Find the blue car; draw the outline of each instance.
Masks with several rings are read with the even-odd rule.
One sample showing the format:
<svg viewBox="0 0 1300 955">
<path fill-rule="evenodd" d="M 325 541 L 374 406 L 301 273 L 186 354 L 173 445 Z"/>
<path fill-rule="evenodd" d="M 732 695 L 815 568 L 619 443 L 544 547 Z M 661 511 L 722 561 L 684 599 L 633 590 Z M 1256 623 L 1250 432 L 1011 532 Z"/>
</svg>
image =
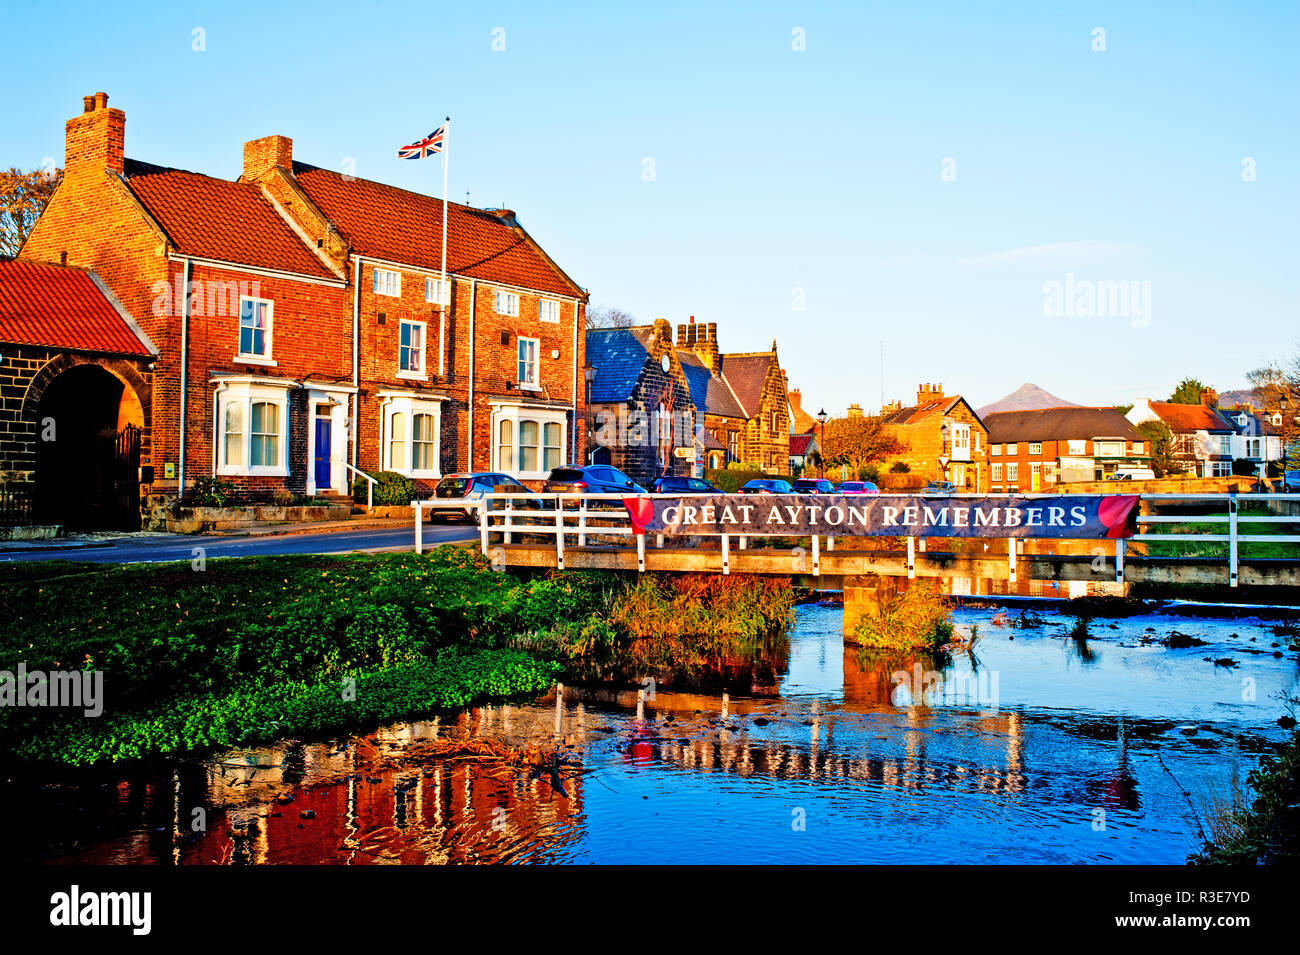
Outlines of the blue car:
<svg viewBox="0 0 1300 955">
<path fill-rule="evenodd" d="M 775 479 L 753 479 L 740 488 L 740 494 L 791 494 L 795 493 L 793 488 L 787 481 Z"/>
</svg>

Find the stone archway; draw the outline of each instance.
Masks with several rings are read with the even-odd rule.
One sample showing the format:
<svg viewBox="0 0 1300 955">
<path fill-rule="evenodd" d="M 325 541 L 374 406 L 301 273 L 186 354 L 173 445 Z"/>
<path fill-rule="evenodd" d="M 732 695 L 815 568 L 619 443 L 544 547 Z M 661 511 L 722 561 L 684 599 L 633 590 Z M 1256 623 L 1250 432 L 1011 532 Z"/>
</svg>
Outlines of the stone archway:
<svg viewBox="0 0 1300 955">
<path fill-rule="evenodd" d="M 140 525 L 139 498 L 139 466 L 150 410 L 149 387 L 138 369 L 129 362 L 110 359 L 79 359 L 65 354 L 52 359 L 33 379 L 24 401 L 24 417 L 33 425 L 35 436 L 35 517 L 41 523 L 58 523 L 74 529 L 138 529 Z"/>
</svg>

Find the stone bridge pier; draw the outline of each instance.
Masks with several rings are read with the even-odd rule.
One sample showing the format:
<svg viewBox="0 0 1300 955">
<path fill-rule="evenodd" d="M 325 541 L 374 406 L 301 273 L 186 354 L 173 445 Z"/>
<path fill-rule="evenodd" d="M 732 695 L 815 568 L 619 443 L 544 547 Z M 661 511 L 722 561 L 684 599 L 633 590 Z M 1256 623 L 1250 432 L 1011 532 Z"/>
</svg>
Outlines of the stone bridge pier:
<svg viewBox="0 0 1300 955">
<path fill-rule="evenodd" d="M 908 582 L 906 578 L 880 575 L 865 574 L 845 576 L 843 580 L 843 630 L 846 635 L 851 634 L 863 617 L 874 618 L 879 616 L 883 605 L 903 590 Z"/>
</svg>

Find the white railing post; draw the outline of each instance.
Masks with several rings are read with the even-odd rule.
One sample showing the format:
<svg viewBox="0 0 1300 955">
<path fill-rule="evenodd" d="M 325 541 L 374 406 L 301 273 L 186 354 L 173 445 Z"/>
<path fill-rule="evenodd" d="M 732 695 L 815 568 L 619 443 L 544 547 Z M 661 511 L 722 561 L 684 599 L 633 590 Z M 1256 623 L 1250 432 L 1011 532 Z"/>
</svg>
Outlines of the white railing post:
<svg viewBox="0 0 1300 955">
<path fill-rule="evenodd" d="M 490 492 L 480 499 L 479 514 L 480 537 L 481 551 L 484 557 L 488 556 L 489 540 L 489 517 L 488 510 L 491 500 Z"/>
<path fill-rule="evenodd" d="M 722 575 L 729 575 L 730 570 L 729 565 L 729 535 L 724 533 L 721 537 Z"/>
<path fill-rule="evenodd" d="M 832 536 L 828 536 L 827 544 L 827 548 L 828 552 L 834 551 L 835 541 L 835 536 L 831 535 Z"/>
<path fill-rule="evenodd" d="M 556 547 L 557 569 L 564 570 L 564 502 L 561 496 L 556 494 Z"/>
<path fill-rule="evenodd" d="M 918 539 L 918 547 L 919 551 L 923 553 L 926 552 L 926 538 L 922 537 Z"/>
<path fill-rule="evenodd" d="M 1008 538 L 1008 561 L 1009 583 L 1013 584 L 1017 583 L 1017 563 L 1016 558 L 1017 546 L 1017 541 L 1013 538 Z"/>
<path fill-rule="evenodd" d="M 587 506 L 587 497 L 583 496 L 579 500 L 578 525 L 577 543 L 580 548 L 586 546 L 586 540 L 587 518 L 588 511 Z"/>
<path fill-rule="evenodd" d="M 813 576 L 820 577 L 820 541 L 818 535 L 812 535 L 811 539 L 812 559 L 812 566 Z"/>
<path fill-rule="evenodd" d="M 1230 587 L 1237 588 L 1238 582 L 1238 502 L 1236 493 L 1230 493 L 1228 501 L 1229 515 L 1229 555 Z"/>
<path fill-rule="evenodd" d="M 420 505 L 418 501 L 413 501 L 411 506 L 414 514 L 414 529 L 415 553 L 418 555 L 422 553 L 422 515 Z"/>
<path fill-rule="evenodd" d="M 1124 562 L 1126 550 L 1126 540 L 1123 538 L 1116 538 L 1115 562 L 1116 564 L 1115 576 L 1116 582 L 1120 584 L 1124 584 Z"/>
<path fill-rule="evenodd" d="M 908 579 L 915 579 L 915 574 L 916 538 L 913 536 L 907 536 L 907 573 Z"/>
<path fill-rule="evenodd" d="M 503 534 L 503 543 L 508 544 L 512 543 L 512 536 L 511 529 L 513 525 L 513 500 L 506 499 L 506 508 L 504 513 Z"/>
<path fill-rule="evenodd" d="M 638 573 L 644 573 L 645 569 L 645 534 L 635 534 L 637 545 Z"/>
</svg>

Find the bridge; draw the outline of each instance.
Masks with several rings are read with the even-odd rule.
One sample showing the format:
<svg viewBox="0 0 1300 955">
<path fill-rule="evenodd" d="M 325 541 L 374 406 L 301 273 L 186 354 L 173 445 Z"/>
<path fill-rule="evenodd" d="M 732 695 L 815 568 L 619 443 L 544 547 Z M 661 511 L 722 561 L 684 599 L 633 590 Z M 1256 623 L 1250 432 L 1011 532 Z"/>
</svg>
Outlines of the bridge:
<svg viewBox="0 0 1300 955">
<path fill-rule="evenodd" d="M 679 495 L 527 494 L 497 492 L 484 496 L 478 515 L 480 550 L 498 568 L 777 575 L 812 590 L 844 591 L 846 607 L 876 600 L 890 589 L 886 580 L 927 578 L 1015 583 L 1028 580 L 1103 584 L 1108 592 L 1125 593 L 1129 584 L 1198 584 L 1259 587 L 1300 587 L 1300 534 L 1267 531 L 1300 529 L 1300 494 L 1149 494 L 1121 496 L 1137 503 L 1126 537 L 1067 536 L 1067 529 L 1042 538 L 1017 527 L 1017 536 L 998 536 L 997 528 L 983 528 L 977 536 L 907 533 L 908 528 L 873 527 L 870 534 L 798 533 L 807 527 L 735 534 L 675 525 L 660 530 L 653 521 L 639 528 L 630 507 L 663 514 L 691 499 Z M 1045 510 L 1066 501 L 1096 504 L 1117 495 L 984 495 L 925 498 L 937 507 L 1017 505 Z M 860 499 L 885 514 L 902 512 L 919 498 L 908 495 L 874 495 Z M 1242 553 L 1252 545 L 1280 543 L 1294 547 L 1294 556 L 1262 557 Z M 1177 543 L 1212 546 L 1223 555 L 1170 556 Z M 423 502 L 415 501 L 415 550 L 422 551 Z M 755 499 L 742 494 L 707 498 L 714 503 L 753 504 Z M 1244 525 L 1264 525 L 1262 533 L 1243 533 Z M 814 496 L 789 496 L 806 503 Z"/>
</svg>

